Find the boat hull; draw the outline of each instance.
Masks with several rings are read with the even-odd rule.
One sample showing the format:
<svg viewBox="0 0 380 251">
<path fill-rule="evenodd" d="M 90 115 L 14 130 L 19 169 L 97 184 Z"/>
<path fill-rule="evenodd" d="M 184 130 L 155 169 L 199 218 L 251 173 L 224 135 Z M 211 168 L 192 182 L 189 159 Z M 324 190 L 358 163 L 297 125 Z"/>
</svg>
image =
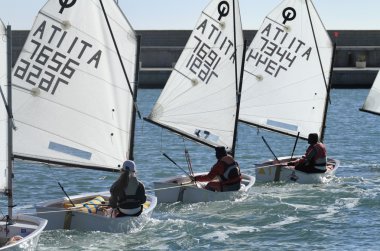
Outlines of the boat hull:
<svg viewBox="0 0 380 251">
<path fill-rule="evenodd" d="M 154 196 L 147 195 L 148 206 L 143 211 L 139 217 L 127 217 L 129 216 L 115 218 L 109 217 L 102 214 L 90 213 L 83 212 L 76 210 L 69 210 L 64 207 L 64 204 L 69 202 L 67 198 L 64 198 L 42 202 L 36 205 L 37 215 L 48 220 L 46 230 L 67 229 L 73 229 L 81 231 L 97 231 L 115 233 L 125 233 L 143 226 L 150 218 L 157 203 L 157 198 Z M 105 192 L 80 194 L 69 198 L 76 204 L 85 202 L 93 199 L 98 196 L 101 196 L 107 200 L 111 194 L 107 191 Z"/>
<path fill-rule="evenodd" d="M 190 181 L 189 177 L 185 176 L 178 176 L 159 181 L 154 183 L 155 190 L 155 194 L 159 203 L 171 203 L 178 202 L 191 203 L 204 202 L 215 201 L 232 200 L 241 196 L 247 192 L 253 186 L 255 182 L 255 178 L 253 176 L 245 175 L 243 174 L 242 186 L 239 191 L 223 192 L 214 192 L 203 188 L 207 183 L 199 182 L 195 183 Z M 205 173 L 198 173 L 197 175 L 207 174 Z"/>
<path fill-rule="evenodd" d="M 40 235 L 45 228 L 47 224 L 47 220 L 36 217 L 18 214 L 13 217 L 13 222 L 14 224 L 6 226 L 6 221 L 0 221 L 0 227 L 2 231 L 0 231 L 0 237 L 3 241 L 4 239 L 16 236 L 20 236 L 23 238 L 10 244 L 0 247 L 0 250 L 36 250 Z M 8 231 L 4 230 L 7 228 Z"/>
<path fill-rule="evenodd" d="M 307 173 L 293 169 L 295 168 L 285 164 L 290 161 L 290 157 L 282 157 L 278 159 L 280 162 L 275 164 L 273 160 L 268 161 L 258 165 L 256 165 L 256 178 L 257 182 L 261 183 L 266 182 L 275 182 L 273 181 L 288 182 L 306 184 L 310 184 L 327 183 L 332 179 L 340 164 L 339 160 L 328 159 L 328 170 L 324 173 Z M 281 165 L 282 162 L 285 165 Z"/>
</svg>

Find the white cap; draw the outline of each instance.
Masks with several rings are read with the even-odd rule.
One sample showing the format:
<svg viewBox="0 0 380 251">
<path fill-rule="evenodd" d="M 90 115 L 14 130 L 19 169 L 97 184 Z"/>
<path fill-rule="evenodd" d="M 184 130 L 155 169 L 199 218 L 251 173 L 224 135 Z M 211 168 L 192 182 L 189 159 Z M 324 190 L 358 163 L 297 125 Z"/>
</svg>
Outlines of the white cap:
<svg viewBox="0 0 380 251">
<path fill-rule="evenodd" d="M 136 172 L 136 163 L 135 165 L 134 161 L 128 160 L 124 162 L 122 168 L 123 172 L 124 171 Z"/>
</svg>

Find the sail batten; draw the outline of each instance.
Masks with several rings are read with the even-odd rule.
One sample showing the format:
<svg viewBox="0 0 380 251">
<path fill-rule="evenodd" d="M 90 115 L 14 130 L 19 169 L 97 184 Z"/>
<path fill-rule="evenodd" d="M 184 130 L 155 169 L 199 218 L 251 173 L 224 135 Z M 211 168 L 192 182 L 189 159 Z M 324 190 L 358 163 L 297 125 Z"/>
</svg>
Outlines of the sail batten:
<svg viewBox="0 0 380 251">
<path fill-rule="evenodd" d="M 130 146 L 133 115 L 133 98 L 129 89 L 134 90 L 134 86 L 129 87 L 128 79 L 135 81 L 136 69 L 137 41 L 135 33 L 116 3 L 112 0 L 103 0 L 104 7 L 109 18 L 109 24 L 113 31 L 120 52 L 119 56 L 101 7 L 100 1 L 76 1 L 71 7 L 63 8 L 58 1 L 49 0 L 44 6 L 37 17 L 13 71 L 14 87 L 14 115 L 17 120 L 18 129 L 15 133 L 15 155 L 25 158 L 61 163 L 68 165 L 86 168 L 118 170 L 124 160 L 130 156 Z M 81 17 L 87 12 L 85 20 Z M 125 67 L 124 71 L 120 59 Z"/>
<path fill-rule="evenodd" d="M 239 6 L 236 0 L 211 1 L 201 14 L 194 29 L 163 90 L 147 120 L 193 140 L 212 147 L 222 146 L 232 150 L 237 107 L 237 87 L 240 74 L 236 69 L 241 69 L 241 62 L 239 62 L 243 52 L 243 35 L 241 25 Z"/>
<path fill-rule="evenodd" d="M 324 112 L 327 105 L 326 100 L 329 91 L 328 84 L 330 79 L 333 45 L 315 9 L 310 0 L 284 0 L 273 10 L 268 14 L 249 47 L 246 58 L 244 81 L 239 119 L 249 124 L 275 131 L 286 135 L 297 136 L 299 131 L 301 138 L 307 138 L 309 133 L 317 133 L 321 136 L 324 123 Z"/>
</svg>

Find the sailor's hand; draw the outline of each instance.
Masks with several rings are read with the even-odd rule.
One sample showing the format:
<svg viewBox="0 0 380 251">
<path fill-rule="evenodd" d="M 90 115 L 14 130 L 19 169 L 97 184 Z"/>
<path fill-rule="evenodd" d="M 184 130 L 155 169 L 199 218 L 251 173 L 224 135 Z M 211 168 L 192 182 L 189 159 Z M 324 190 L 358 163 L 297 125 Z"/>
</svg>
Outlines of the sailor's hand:
<svg viewBox="0 0 380 251">
<path fill-rule="evenodd" d="M 295 162 L 293 161 L 289 161 L 287 164 L 287 166 L 295 166 Z"/>
</svg>

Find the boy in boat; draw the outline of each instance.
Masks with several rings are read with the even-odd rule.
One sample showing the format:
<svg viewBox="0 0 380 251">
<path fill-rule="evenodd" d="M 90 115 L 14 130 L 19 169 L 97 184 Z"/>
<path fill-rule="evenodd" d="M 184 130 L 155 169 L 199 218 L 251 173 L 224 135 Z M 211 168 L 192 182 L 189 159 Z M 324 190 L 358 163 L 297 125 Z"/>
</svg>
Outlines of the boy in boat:
<svg viewBox="0 0 380 251">
<path fill-rule="evenodd" d="M 109 199 L 109 204 L 117 213 L 115 217 L 130 216 L 138 216 L 142 213 L 143 205 L 146 201 L 145 189 L 143 184 L 136 178 L 136 164 L 132 161 L 128 160 L 123 163 L 120 176 L 113 184 L 110 189 L 111 196 Z"/>
<path fill-rule="evenodd" d="M 211 169 L 207 175 L 200 175 L 193 177 L 194 181 L 205 182 L 209 182 L 205 188 L 212 191 L 224 192 L 225 191 L 236 191 L 240 189 L 241 180 L 242 180 L 239 166 L 238 164 L 231 155 L 227 154 L 225 147 L 216 147 L 215 149 L 217 161 Z M 215 177 L 218 181 L 214 181 Z"/>
<path fill-rule="evenodd" d="M 307 149 L 305 155 L 301 158 L 294 161 L 288 162 L 287 166 L 294 166 L 296 170 L 302 171 L 308 173 L 322 173 L 326 172 L 327 158 L 327 154 L 325 146 L 320 142 L 318 142 L 318 134 L 314 133 L 310 133 L 308 136 L 308 143 L 311 145 Z"/>
</svg>

